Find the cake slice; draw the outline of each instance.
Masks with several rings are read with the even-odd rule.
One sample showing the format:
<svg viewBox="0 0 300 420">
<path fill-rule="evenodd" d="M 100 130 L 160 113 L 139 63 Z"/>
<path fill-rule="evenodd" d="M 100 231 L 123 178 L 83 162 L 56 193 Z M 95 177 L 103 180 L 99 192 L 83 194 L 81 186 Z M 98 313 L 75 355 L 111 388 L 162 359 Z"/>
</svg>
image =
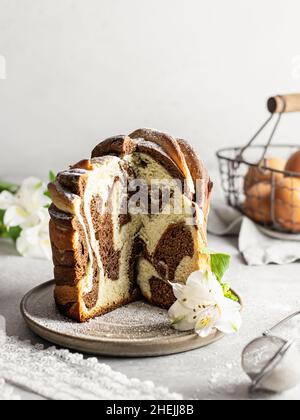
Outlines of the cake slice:
<svg viewBox="0 0 300 420">
<path fill-rule="evenodd" d="M 209 257 L 202 251 L 207 245 L 206 225 L 212 186 L 206 170 L 191 147 L 184 140 L 177 140 L 166 134 L 151 130 L 141 129 L 129 135 L 111 138 L 99 144 L 92 153 L 91 159 L 83 161 L 58 175 L 56 181 L 49 186 L 53 201 L 50 211 L 50 233 L 53 252 L 56 303 L 63 314 L 81 322 L 108 312 L 116 308 L 143 297 L 153 304 L 168 309 L 175 300 L 170 282 L 185 282 L 191 273 L 200 269 L 208 269 L 210 264 Z"/>
</svg>

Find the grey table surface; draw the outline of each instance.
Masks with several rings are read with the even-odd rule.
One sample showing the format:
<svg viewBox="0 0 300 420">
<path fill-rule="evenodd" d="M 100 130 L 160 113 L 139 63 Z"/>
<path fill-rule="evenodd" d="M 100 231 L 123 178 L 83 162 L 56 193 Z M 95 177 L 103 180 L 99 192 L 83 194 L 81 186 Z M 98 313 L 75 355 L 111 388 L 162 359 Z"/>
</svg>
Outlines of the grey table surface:
<svg viewBox="0 0 300 420">
<path fill-rule="evenodd" d="M 98 359 L 131 378 L 138 378 L 144 380 L 152 380 L 155 384 L 165 386 L 189 399 L 247 399 L 252 398 L 267 399 L 300 399 L 300 387 L 281 395 L 260 394 L 251 398 L 248 391 L 249 382 L 242 370 L 240 361 L 242 350 L 247 343 L 285 316 L 300 309 L 300 265 L 253 267 L 246 266 L 237 249 L 237 238 L 223 238 L 209 237 L 210 248 L 222 251 L 229 252 L 233 258 L 232 265 L 228 275 L 233 287 L 242 296 L 245 306 L 243 316 L 244 321 L 242 330 L 239 335 L 227 337 L 221 341 L 210 346 L 191 352 L 167 357 L 136 359 L 100 358 Z M 25 324 L 20 314 L 19 305 L 24 294 L 34 287 L 52 278 L 52 264 L 46 261 L 25 259 L 18 256 L 12 244 L 5 241 L 0 241 L 0 314 L 6 318 L 8 335 L 31 340 L 35 343 L 42 342 L 39 338 L 32 334 Z M 39 399 L 33 394 L 20 392 L 22 399 Z"/>
</svg>

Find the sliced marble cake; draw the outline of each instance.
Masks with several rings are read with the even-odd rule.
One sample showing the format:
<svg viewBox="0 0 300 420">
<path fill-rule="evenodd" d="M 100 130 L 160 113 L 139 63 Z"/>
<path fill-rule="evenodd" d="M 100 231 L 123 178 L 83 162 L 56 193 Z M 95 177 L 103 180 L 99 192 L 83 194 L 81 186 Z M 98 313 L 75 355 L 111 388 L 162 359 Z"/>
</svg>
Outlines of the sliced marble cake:
<svg viewBox="0 0 300 420">
<path fill-rule="evenodd" d="M 141 129 L 128 136 L 118 136 L 102 142 L 93 150 L 91 159 L 82 161 L 58 175 L 56 181 L 49 186 L 53 201 L 50 211 L 50 233 L 53 252 L 56 302 L 62 313 L 78 321 L 82 322 L 143 297 L 153 304 L 163 308 L 169 308 L 175 300 L 170 282 L 185 282 L 191 273 L 200 269 L 208 269 L 210 264 L 209 257 L 201 251 L 207 246 L 206 228 L 212 184 L 206 171 L 193 149 L 184 141 L 153 130 Z"/>
</svg>

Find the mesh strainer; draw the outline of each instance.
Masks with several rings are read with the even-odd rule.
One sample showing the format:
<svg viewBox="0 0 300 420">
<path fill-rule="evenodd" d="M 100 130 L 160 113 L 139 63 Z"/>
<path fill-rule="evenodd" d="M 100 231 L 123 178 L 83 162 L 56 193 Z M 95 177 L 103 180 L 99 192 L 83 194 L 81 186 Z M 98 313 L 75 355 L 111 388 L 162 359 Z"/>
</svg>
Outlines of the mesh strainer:
<svg viewBox="0 0 300 420">
<path fill-rule="evenodd" d="M 280 322 L 272 328 L 263 333 L 261 337 L 257 338 L 247 345 L 242 354 L 242 365 L 244 370 L 252 381 L 251 392 L 259 390 L 266 390 L 276 392 L 281 392 L 294 387 L 300 382 L 300 354 L 298 347 L 300 336 L 300 311 Z"/>
</svg>

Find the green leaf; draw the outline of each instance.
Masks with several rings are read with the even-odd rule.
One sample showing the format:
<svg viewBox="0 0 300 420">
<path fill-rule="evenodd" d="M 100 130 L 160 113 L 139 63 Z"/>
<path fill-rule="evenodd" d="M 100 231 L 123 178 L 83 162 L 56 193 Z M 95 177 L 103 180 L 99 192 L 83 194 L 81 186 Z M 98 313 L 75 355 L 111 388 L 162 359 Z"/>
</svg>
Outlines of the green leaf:
<svg viewBox="0 0 300 420">
<path fill-rule="evenodd" d="M 21 235 L 22 229 L 18 226 L 16 227 L 10 228 L 7 232 L 7 237 L 11 239 L 15 242 L 19 237 Z"/>
<path fill-rule="evenodd" d="M 51 169 L 49 172 L 49 178 L 50 182 L 55 182 L 56 180 L 56 175 Z M 52 199 L 51 195 L 48 189 L 44 194 L 47 198 Z M 51 206 L 48 205 L 44 207 L 48 208 Z"/>
<path fill-rule="evenodd" d="M 239 303 L 239 299 L 232 291 L 230 287 L 230 285 L 226 284 L 222 284 L 224 295 L 227 298 Z"/>
<path fill-rule="evenodd" d="M 55 182 L 56 178 L 56 176 L 54 172 L 55 171 L 50 170 L 49 173 L 49 178 L 50 182 Z"/>
<path fill-rule="evenodd" d="M 239 299 L 232 291 L 230 285 L 222 282 L 224 275 L 228 269 L 230 265 L 231 259 L 231 255 L 224 253 L 219 253 L 209 249 L 204 249 L 202 252 L 205 254 L 210 255 L 211 259 L 211 264 L 212 272 L 215 274 L 223 289 L 223 292 L 225 297 L 239 303 Z"/>
<path fill-rule="evenodd" d="M 39 182 L 35 185 L 35 189 L 38 190 L 42 188 L 43 186 L 43 182 L 41 181 Z"/>
<path fill-rule="evenodd" d="M 211 259 L 211 265 L 212 271 L 216 276 L 219 282 L 221 282 L 223 277 L 225 273 L 228 269 L 230 265 L 231 260 L 231 256 L 229 254 L 216 252 L 209 249 L 204 249 L 203 252 L 205 254 L 210 255 Z"/>
<path fill-rule="evenodd" d="M 1 180 L 0 181 L 0 193 L 4 191 L 8 191 L 14 194 L 18 190 L 19 186 L 15 184 L 11 183 Z"/>
<path fill-rule="evenodd" d="M 232 328 L 235 333 L 236 333 L 240 330 L 239 329 L 235 324 L 231 323 Z"/>
<path fill-rule="evenodd" d="M 0 235 L 2 231 L 5 230 L 6 230 L 4 223 L 4 218 L 5 212 L 4 210 L 0 210 Z"/>
</svg>

